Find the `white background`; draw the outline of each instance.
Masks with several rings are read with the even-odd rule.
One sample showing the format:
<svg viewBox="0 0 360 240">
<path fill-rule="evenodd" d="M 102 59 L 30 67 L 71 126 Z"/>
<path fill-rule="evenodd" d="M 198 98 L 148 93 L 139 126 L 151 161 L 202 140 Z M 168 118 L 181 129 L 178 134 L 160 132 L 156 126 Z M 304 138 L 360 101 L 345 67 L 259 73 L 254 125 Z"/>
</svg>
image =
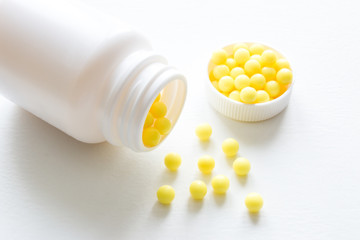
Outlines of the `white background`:
<svg viewBox="0 0 360 240">
<path fill-rule="evenodd" d="M 76 141 L 4 99 L 0 103 L 0 239 L 68 239 L 72 240 L 153 239 L 285 239 L 360 239 L 360 106 L 360 22 L 358 1 L 245 1 L 155 0 L 149 1 L 83 0 L 110 14 L 116 15 L 135 26 L 147 35 L 156 50 L 164 55 L 188 76 L 189 88 L 188 98 L 181 118 L 166 142 L 156 151 L 141 154 L 106 144 L 88 145 Z M 213 50 L 236 41 L 255 41 L 267 44 L 281 51 L 291 61 L 296 81 L 289 107 L 273 119 L 258 123 L 240 123 L 217 114 L 206 102 L 203 86 L 206 65 Z M 197 158 L 203 154 L 211 154 L 216 160 L 214 174 L 225 174 L 230 178 L 231 186 L 225 197 L 214 195 L 209 184 L 208 194 L 203 202 L 195 202 L 189 196 L 188 187 L 193 180 L 201 179 L 209 183 L 211 178 L 202 176 L 197 169 Z M 235 137 L 240 143 L 239 155 L 249 158 L 253 167 L 247 179 L 238 178 L 231 169 L 232 160 L 227 160 L 221 152 L 221 142 L 228 137 Z M 264 196 L 264 207 L 258 216 L 249 215 L 243 203 L 247 192 L 257 191 Z M 163 184 L 170 184 L 176 189 L 176 198 L 170 207 L 157 204 L 156 189 Z M 163 156 L 170 151 L 180 152 L 184 163 L 176 174 L 169 173 L 163 164 Z M 200 144 L 194 134 L 195 125 L 208 121 L 213 127 L 213 136 L 209 144 Z"/>
</svg>

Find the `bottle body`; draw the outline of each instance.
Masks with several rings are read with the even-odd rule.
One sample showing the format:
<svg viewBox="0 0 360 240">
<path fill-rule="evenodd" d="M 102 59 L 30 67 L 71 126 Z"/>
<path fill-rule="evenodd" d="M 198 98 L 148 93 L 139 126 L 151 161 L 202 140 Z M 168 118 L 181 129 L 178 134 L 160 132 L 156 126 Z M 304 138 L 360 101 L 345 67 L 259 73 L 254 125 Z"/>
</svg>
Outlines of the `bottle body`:
<svg viewBox="0 0 360 240">
<path fill-rule="evenodd" d="M 95 143 L 108 140 L 104 131 L 122 131 L 119 126 L 111 129 L 108 125 L 109 113 L 115 120 L 124 118 L 115 112 L 127 106 L 130 96 L 124 96 L 130 93 L 120 86 L 126 86 L 127 90 L 134 88 L 136 76 L 147 68 L 158 64 L 166 65 L 166 61 L 154 54 L 148 41 L 140 34 L 114 19 L 96 11 L 82 6 L 75 6 L 64 3 L 58 3 L 54 5 L 42 0 L 31 1 L 13 0 L 8 0 L 0 3 L 0 48 L 0 90 L 3 95 L 30 112 L 73 137 L 81 141 L 89 143 Z M 117 96 L 123 94 L 122 103 L 112 100 Z M 142 77 L 143 84 L 149 83 L 151 76 Z M 118 146 L 122 139 L 111 141 Z M 139 95 L 145 94 L 141 91 Z"/>
</svg>

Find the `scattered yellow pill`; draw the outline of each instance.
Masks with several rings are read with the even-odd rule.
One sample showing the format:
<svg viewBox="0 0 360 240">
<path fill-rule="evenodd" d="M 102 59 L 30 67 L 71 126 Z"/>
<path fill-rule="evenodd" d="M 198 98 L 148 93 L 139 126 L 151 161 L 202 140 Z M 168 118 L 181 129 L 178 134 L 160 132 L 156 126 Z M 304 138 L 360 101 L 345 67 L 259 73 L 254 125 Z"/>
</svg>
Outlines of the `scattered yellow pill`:
<svg viewBox="0 0 360 240">
<path fill-rule="evenodd" d="M 205 196 L 207 192 L 207 189 L 206 184 L 202 181 L 199 180 L 192 182 L 189 189 L 192 197 L 193 198 L 197 200 L 202 200 Z"/>
<path fill-rule="evenodd" d="M 234 86 L 234 81 L 232 77 L 228 76 L 226 76 L 222 77 L 219 81 L 219 84 L 218 85 L 220 90 L 224 92 L 229 92 L 233 90 Z"/>
<path fill-rule="evenodd" d="M 248 76 L 251 76 L 255 74 L 255 73 L 259 73 L 261 69 L 261 65 L 257 60 L 251 59 L 247 61 L 244 66 L 244 71 L 245 69 L 246 74 L 248 74 Z"/>
<path fill-rule="evenodd" d="M 235 60 L 232 58 L 227 58 L 225 64 L 226 65 L 230 68 L 228 69 L 232 69 L 235 68 L 237 64 Z"/>
<path fill-rule="evenodd" d="M 256 89 L 256 90 L 260 90 L 264 88 L 266 83 L 266 81 L 265 77 L 261 74 L 257 73 L 258 74 L 254 74 L 250 79 L 250 86 Z"/>
<path fill-rule="evenodd" d="M 215 78 L 216 79 L 218 80 L 225 76 L 228 76 L 230 73 L 229 67 L 225 65 L 217 65 L 219 66 L 215 66 L 213 70 L 213 74 Z"/>
<path fill-rule="evenodd" d="M 278 82 L 276 81 L 271 81 L 267 82 L 265 86 L 265 90 L 272 98 L 276 98 L 280 93 L 280 86 Z"/>
<path fill-rule="evenodd" d="M 238 76 L 245 73 L 244 69 L 240 67 L 236 67 L 232 69 L 230 73 L 230 76 L 234 79 Z"/>
<path fill-rule="evenodd" d="M 211 82 L 215 89 L 217 89 L 219 92 L 218 81 L 213 81 Z"/>
<path fill-rule="evenodd" d="M 233 91 L 229 94 L 229 98 L 236 101 L 240 102 L 240 92 L 239 90 L 235 90 Z"/>
<path fill-rule="evenodd" d="M 245 199 L 245 204 L 249 211 L 249 212 L 254 213 L 255 213 L 259 212 L 263 205 L 263 199 L 261 195 L 253 192 L 248 194 Z"/>
<path fill-rule="evenodd" d="M 277 72 L 276 79 L 278 82 L 284 85 L 290 84 L 292 81 L 292 76 L 293 78 L 292 71 L 286 68 L 284 68 L 282 69 Z"/>
<path fill-rule="evenodd" d="M 170 153 L 166 155 L 164 159 L 164 163 L 167 168 L 172 171 L 176 171 L 179 167 L 181 164 L 182 160 L 180 155 L 176 153 Z"/>
<path fill-rule="evenodd" d="M 246 176 L 250 170 L 251 166 L 249 160 L 241 157 L 242 158 L 237 158 L 233 163 L 233 168 L 236 174 L 240 176 Z"/>
<path fill-rule="evenodd" d="M 233 53 L 235 53 L 238 49 L 242 48 L 248 50 L 249 50 L 249 48 L 247 44 L 245 43 L 238 43 L 237 45 L 236 43 L 233 47 Z"/>
<path fill-rule="evenodd" d="M 275 65 L 276 70 L 279 70 L 283 68 L 287 68 L 290 69 L 290 64 L 286 59 L 282 58 L 280 59 L 278 59 L 275 64 L 274 67 Z"/>
<path fill-rule="evenodd" d="M 167 111 L 167 109 L 166 105 L 162 102 L 154 102 L 151 107 L 150 110 L 150 111 L 153 116 L 153 117 L 157 118 L 164 117 L 166 115 Z"/>
<path fill-rule="evenodd" d="M 270 101 L 270 97 L 269 95 L 266 91 L 262 90 L 258 90 L 256 94 L 256 98 L 255 103 L 262 103 Z"/>
<path fill-rule="evenodd" d="M 161 135 L 159 131 L 156 128 L 152 127 L 147 127 L 149 128 L 145 128 L 143 131 L 142 139 L 145 146 L 148 147 L 152 147 L 156 146 L 160 143 Z"/>
<path fill-rule="evenodd" d="M 200 171 L 204 174 L 210 174 L 214 168 L 215 166 L 215 161 L 212 157 L 208 155 L 204 155 L 198 159 L 198 167 Z"/>
<path fill-rule="evenodd" d="M 234 85 L 237 90 L 241 90 L 246 87 L 249 87 L 250 85 L 250 79 L 247 75 L 243 74 L 239 75 L 234 81 Z"/>
<path fill-rule="evenodd" d="M 243 48 L 241 48 L 237 50 L 234 55 L 234 59 L 236 60 L 237 64 L 243 65 L 244 64 L 249 60 L 250 56 L 250 55 L 249 51 Z"/>
<path fill-rule="evenodd" d="M 276 76 L 276 70 L 274 68 L 270 67 L 263 67 L 261 70 L 261 72 L 266 79 L 267 81 L 274 80 L 275 80 Z"/>
<path fill-rule="evenodd" d="M 261 55 L 265 49 L 265 47 L 263 45 L 255 43 L 256 44 L 252 44 L 249 49 L 252 56 L 253 55 Z"/>
<path fill-rule="evenodd" d="M 212 62 L 218 65 L 224 63 L 226 61 L 227 57 L 227 52 L 225 50 L 221 49 L 214 51 L 212 55 L 212 59 L 211 57 Z"/>
<path fill-rule="evenodd" d="M 202 141 L 208 141 L 212 133 L 212 129 L 210 125 L 208 123 L 204 123 L 199 125 L 198 125 L 195 130 L 195 133 L 198 138 Z"/>
<path fill-rule="evenodd" d="M 262 65 L 271 66 L 276 63 L 277 57 L 274 51 L 270 50 L 265 50 L 261 55 L 261 62 L 264 64 Z"/>
<path fill-rule="evenodd" d="M 164 117 L 156 119 L 154 124 L 155 128 L 159 130 L 160 134 L 165 135 L 169 133 L 171 129 L 172 125 L 171 126 L 171 121 L 168 119 Z"/>
<path fill-rule="evenodd" d="M 211 184 L 215 193 L 220 194 L 225 194 L 229 188 L 230 184 L 230 182 L 228 178 L 226 176 L 222 175 L 218 175 L 211 180 Z"/>
<path fill-rule="evenodd" d="M 158 201 L 163 204 L 167 204 L 166 205 L 171 203 L 175 197 L 175 192 L 173 188 L 171 186 L 167 185 L 163 185 L 158 189 L 157 194 Z"/>
<path fill-rule="evenodd" d="M 149 112 L 147 115 L 146 120 L 145 118 L 144 128 L 146 128 L 152 126 L 153 122 L 154 122 L 154 118 L 152 114 Z"/>
<path fill-rule="evenodd" d="M 224 140 L 222 144 L 222 149 L 226 156 L 228 157 L 232 157 L 236 155 L 239 149 L 239 144 L 236 140 L 232 138 L 227 138 L 229 139 Z"/>
<path fill-rule="evenodd" d="M 240 93 L 240 97 L 241 101 L 248 104 L 253 103 L 256 99 L 256 90 L 254 88 L 250 87 L 246 87 L 242 89 Z"/>
</svg>

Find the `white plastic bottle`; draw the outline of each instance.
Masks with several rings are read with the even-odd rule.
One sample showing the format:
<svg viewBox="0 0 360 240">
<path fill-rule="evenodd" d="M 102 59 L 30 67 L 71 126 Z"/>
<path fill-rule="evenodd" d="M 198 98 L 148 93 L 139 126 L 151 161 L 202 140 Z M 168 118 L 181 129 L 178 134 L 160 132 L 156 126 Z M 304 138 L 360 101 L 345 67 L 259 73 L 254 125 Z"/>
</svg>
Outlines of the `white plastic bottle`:
<svg viewBox="0 0 360 240">
<path fill-rule="evenodd" d="M 162 91 L 162 99 L 168 107 L 168 117 L 174 125 L 180 114 L 186 97 L 186 82 L 184 76 L 174 68 L 169 66 L 163 57 L 153 52 L 147 40 L 141 35 L 113 18 L 86 7 L 44 0 L 0 0 L 0 93 L 25 109 L 71 136 L 83 142 L 92 143 L 107 141 L 114 145 L 124 145 L 136 151 L 145 151 L 153 149 L 144 146 L 142 140 L 143 125 L 150 106 L 158 94 Z"/>
</svg>

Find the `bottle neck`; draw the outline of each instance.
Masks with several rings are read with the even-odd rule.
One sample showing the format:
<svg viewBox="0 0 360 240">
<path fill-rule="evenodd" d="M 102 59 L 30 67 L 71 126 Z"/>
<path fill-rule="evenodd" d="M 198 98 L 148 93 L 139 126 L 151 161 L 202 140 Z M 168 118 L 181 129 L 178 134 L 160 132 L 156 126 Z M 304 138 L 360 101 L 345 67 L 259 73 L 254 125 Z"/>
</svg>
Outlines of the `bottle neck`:
<svg viewBox="0 0 360 240">
<path fill-rule="evenodd" d="M 162 99 L 168 108 L 168 112 L 167 116 L 174 126 L 182 110 L 186 95 L 187 87 L 185 77 L 173 67 L 167 65 L 167 61 L 161 56 L 149 51 L 142 50 L 134 53 L 124 59 L 112 75 L 110 82 L 112 87 L 105 103 L 102 124 L 103 133 L 107 141 L 114 145 L 124 145 L 135 151 L 141 152 L 154 149 L 145 147 L 142 141 L 142 133 L 145 120 L 151 106 L 158 94 L 162 91 Z"/>
</svg>

